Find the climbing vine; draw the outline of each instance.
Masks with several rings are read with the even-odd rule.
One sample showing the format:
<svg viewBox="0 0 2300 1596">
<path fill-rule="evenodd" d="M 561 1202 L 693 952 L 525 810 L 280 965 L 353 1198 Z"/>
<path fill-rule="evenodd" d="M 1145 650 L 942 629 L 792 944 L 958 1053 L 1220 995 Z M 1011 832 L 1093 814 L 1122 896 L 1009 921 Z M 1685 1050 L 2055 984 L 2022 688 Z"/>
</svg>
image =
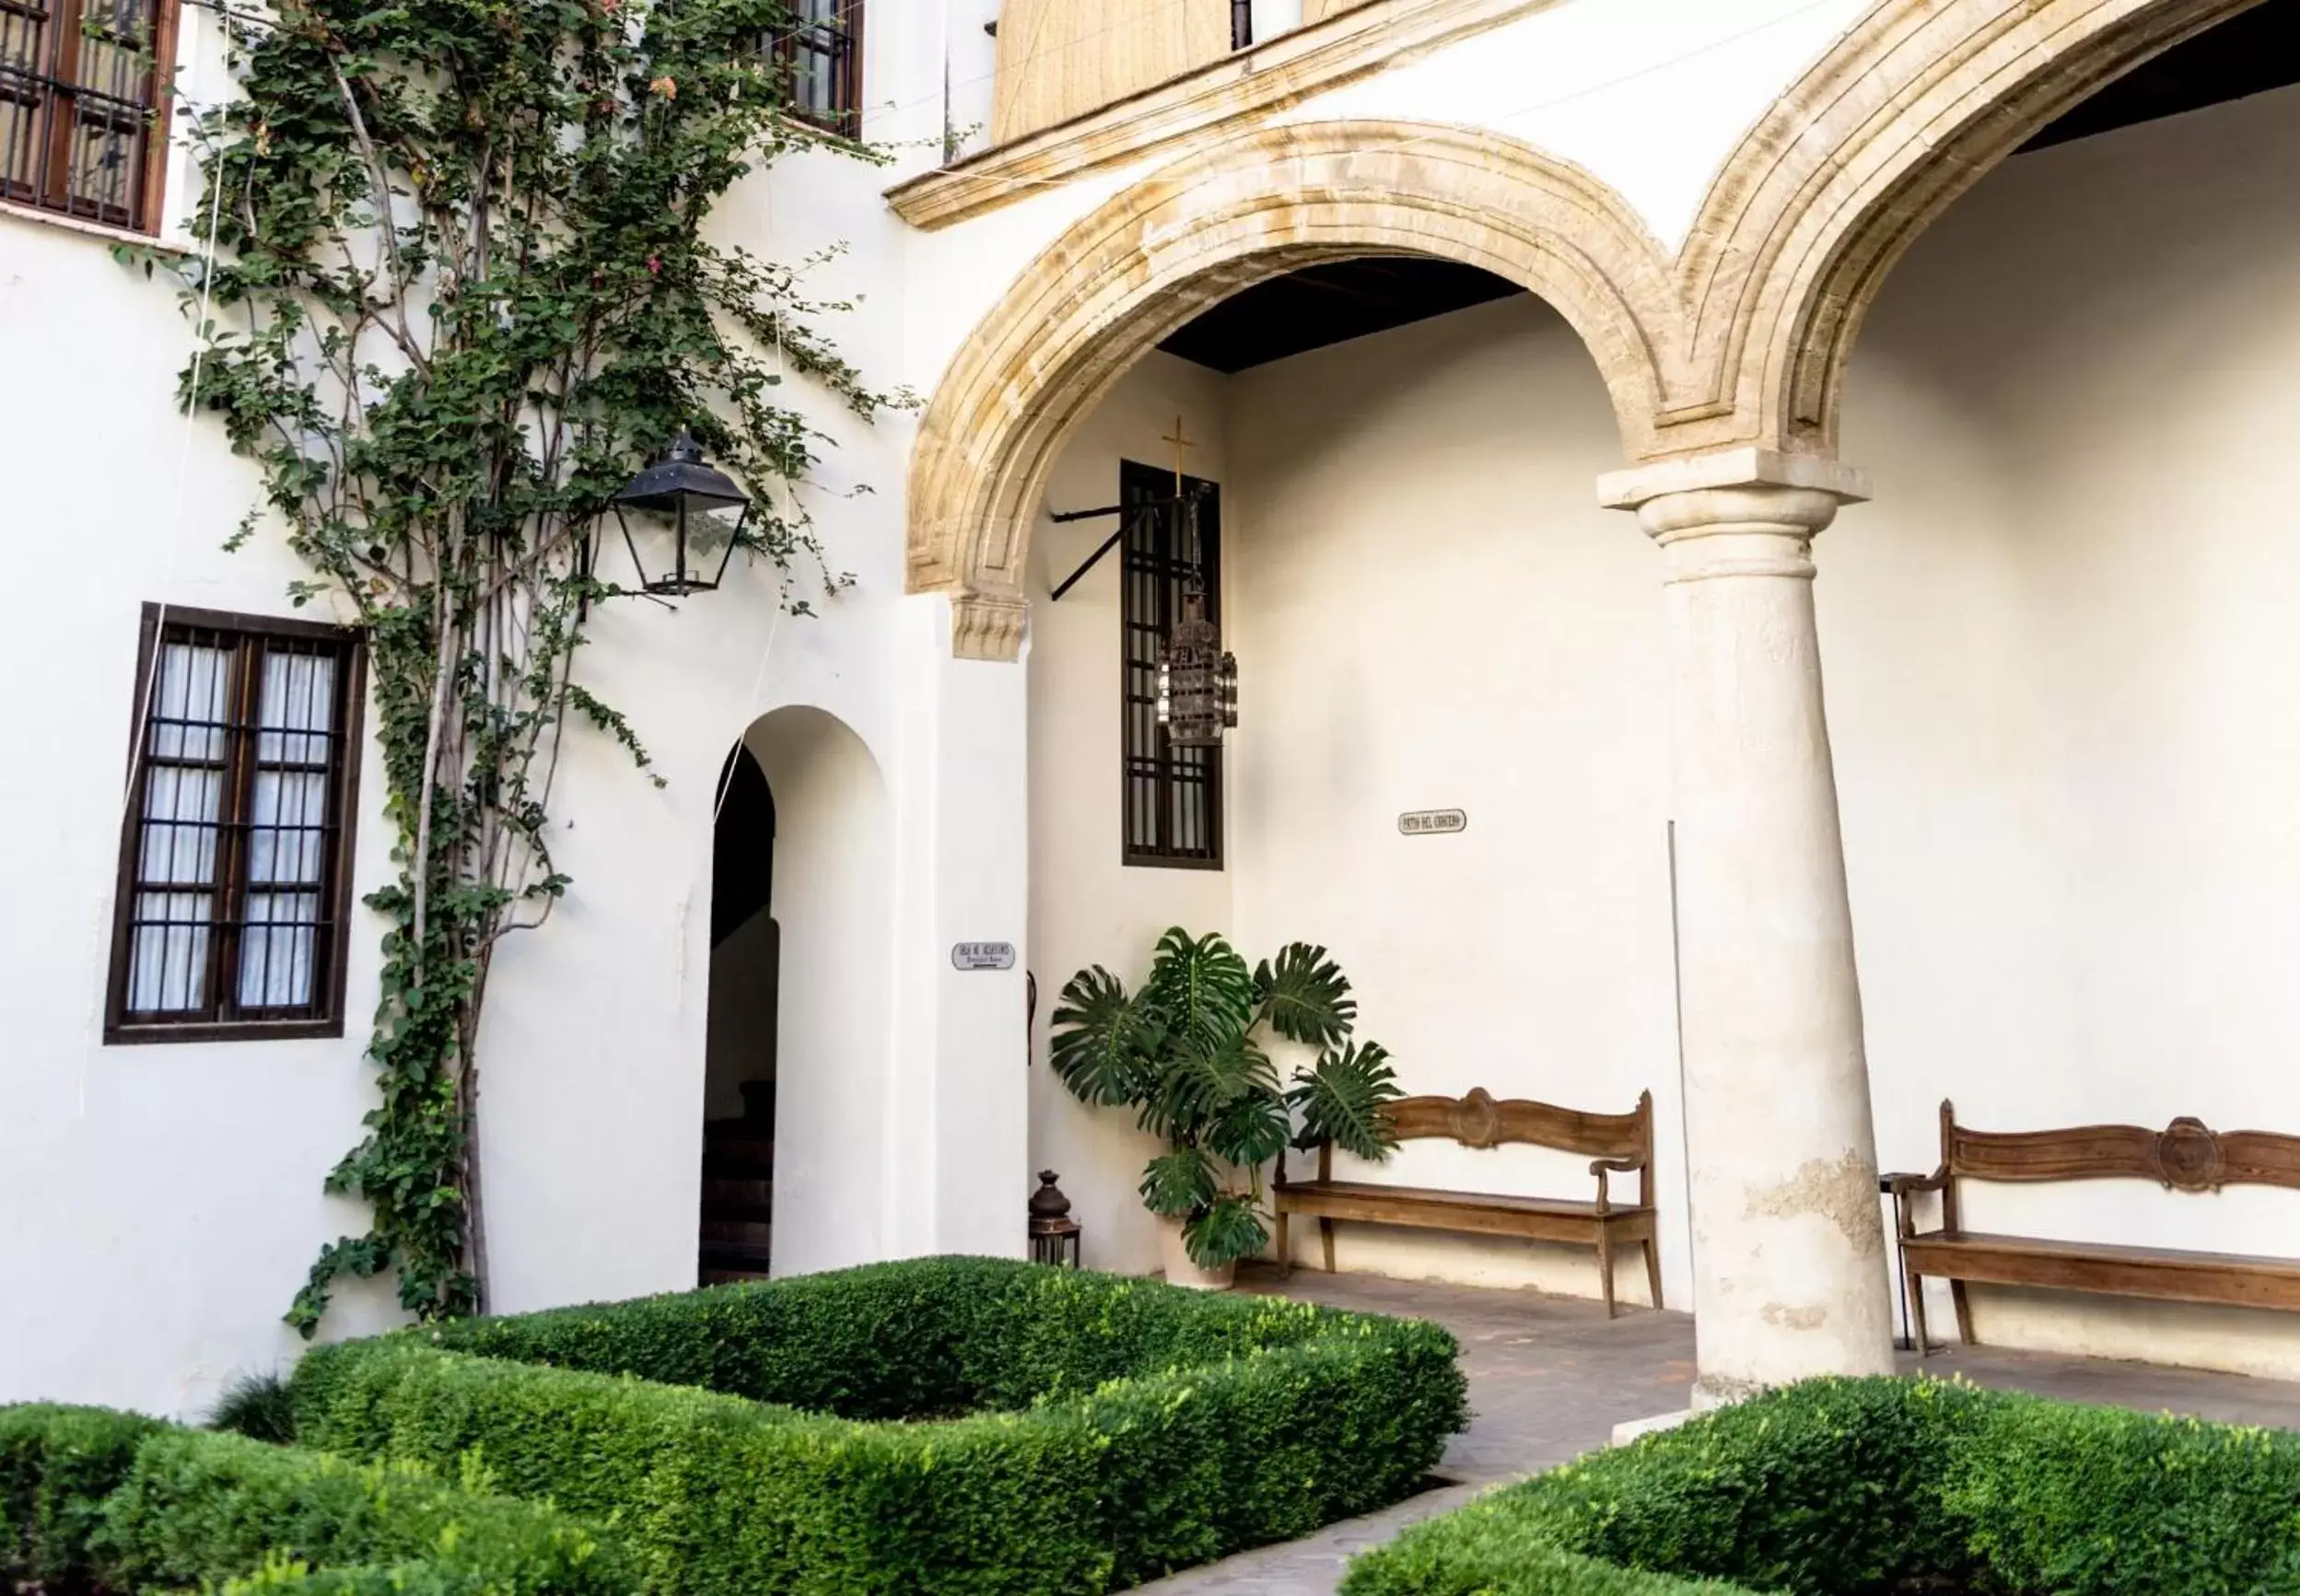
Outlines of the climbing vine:
<svg viewBox="0 0 2300 1596">
<path fill-rule="evenodd" d="M 485 1311 L 487 1245 L 477 1147 L 479 1022 L 493 954 L 505 936 L 543 924 L 568 885 L 548 845 L 555 772 L 569 726 L 587 723 L 648 764 L 636 729 L 579 682 L 576 664 L 592 606 L 623 597 L 590 556 L 611 494 L 685 426 L 755 501 L 741 543 L 788 576 L 806 562 L 835 587 L 790 486 L 807 477 L 823 437 L 778 389 L 785 369 L 810 377 L 866 417 L 885 403 L 813 326 L 834 305 L 802 297 L 803 273 L 703 236 L 713 206 L 739 179 L 800 145 L 847 146 L 789 118 L 772 42 L 793 20 L 780 0 L 279 0 L 262 15 L 226 12 L 239 92 L 192 122 L 203 176 L 194 255 L 124 251 L 178 275 L 187 305 L 205 308 L 180 399 L 220 416 L 234 449 L 259 461 L 265 492 L 232 544 L 275 520 L 309 570 L 292 596 L 347 605 L 368 635 L 396 878 L 365 900 L 384 920 L 381 996 L 368 1048 L 380 1090 L 364 1136 L 326 1182 L 369 1206 L 370 1229 L 324 1247 L 286 1317 L 309 1336 L 342 1277 L 395 1272 L 402 1305 L 425 1319 Z"/>
</svg>

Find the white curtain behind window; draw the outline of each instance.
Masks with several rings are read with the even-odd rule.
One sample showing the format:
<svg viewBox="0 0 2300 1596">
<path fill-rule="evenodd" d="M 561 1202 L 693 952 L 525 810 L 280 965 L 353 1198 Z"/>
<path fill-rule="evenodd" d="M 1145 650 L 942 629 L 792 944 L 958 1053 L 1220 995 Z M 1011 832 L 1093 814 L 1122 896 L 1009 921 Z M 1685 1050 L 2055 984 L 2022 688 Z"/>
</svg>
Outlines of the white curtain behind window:
<svg viewBox="0 0 2300 1596">
<path fill-rule="evenodd" d="M 300 1006 L 311 1003 L 327 812 L 330 730 L 334 696 L 334 658 L 269 649 L 263 654 L 256 756 L 250 798 L 245 929 L 240 945 L 237 1002 L 243 1009 Z"/>
<path fill-rule="evenodd" d="M 228 720 L 230 652 L 177 642 L 162 647 L 152 695 L 138 878 L 146 889 L 136 894 L 126 1008 L 142 1011 L 180 1011 L 205 1007 L 208 942 L 214 919 L 221 798 L 229 751 Z"/>
</svg>

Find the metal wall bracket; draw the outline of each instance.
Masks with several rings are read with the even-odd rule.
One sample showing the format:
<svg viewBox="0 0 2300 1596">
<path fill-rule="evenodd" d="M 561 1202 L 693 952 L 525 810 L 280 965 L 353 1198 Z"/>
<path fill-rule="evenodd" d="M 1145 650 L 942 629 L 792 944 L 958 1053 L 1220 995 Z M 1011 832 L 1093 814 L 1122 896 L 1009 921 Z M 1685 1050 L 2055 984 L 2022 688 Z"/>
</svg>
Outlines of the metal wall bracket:
<svg viewBox="0 0 2300 1596">
<path fill-rule="evenodd" d="M 1058 601 L 1069 588 L 1108 554 L 1123 537 L 1126 528 L 1123 523 L 1075 570 L 1051 591 L 1049 602 Z M 1058 513 L 1050 516 L 1050 520 L 1057 524 L 1123 514 L 1128 507 L 1121 505 L 1090 509 Z"/>
</svg>

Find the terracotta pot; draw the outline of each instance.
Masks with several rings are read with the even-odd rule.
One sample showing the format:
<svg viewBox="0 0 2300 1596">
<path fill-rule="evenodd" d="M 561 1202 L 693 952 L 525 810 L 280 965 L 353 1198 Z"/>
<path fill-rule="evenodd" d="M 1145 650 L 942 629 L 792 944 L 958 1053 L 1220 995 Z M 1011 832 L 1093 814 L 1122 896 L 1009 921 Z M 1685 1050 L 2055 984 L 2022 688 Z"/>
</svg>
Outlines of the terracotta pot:
<svg viewBox="0 0 2300 1596">
<path fill-rule="evenodd" d="M 1189 1257 L 1183 1240 L 1183 1221 L 1155 1215 L 1159 1229 L 1164 1278 L 1168 1284 L 1193 1289 L 1214 1291 L 1230 1289 L 1233 1280 L 1234 1264 L 1225 1264 L 1216 1270 L 1204 1269 Z"/>
</svg>

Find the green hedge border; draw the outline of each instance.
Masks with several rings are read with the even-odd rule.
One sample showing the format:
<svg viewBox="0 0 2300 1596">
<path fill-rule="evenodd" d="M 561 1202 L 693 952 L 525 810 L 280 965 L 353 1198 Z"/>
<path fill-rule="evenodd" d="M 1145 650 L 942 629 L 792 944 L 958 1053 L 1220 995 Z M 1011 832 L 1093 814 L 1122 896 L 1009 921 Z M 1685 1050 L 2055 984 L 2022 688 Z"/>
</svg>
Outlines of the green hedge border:
<svg viewBox="0 0 2300 1596">
<path fill-rule="evenodd" d="M 28 1404 L 0 1408 L 0 1573 L 7 1582 L 123 1590 L 213 1589 L 334 1596 L 634 1596 L 640 1587 L 628 1558 L 599 1532 L 544 1506 L 460 1488 L 410 1465 L 363 1465 L 306 1450 L 173 1426 L 138 1415 L 75 1405 Z"/>
<path fill-rule="evenodd" d="M 1455 1341 L 1441 1327 L 1240 1295 L 1209 1297 L 1147 1281 L 990 1259 L 940 1258 L 409 1332 L 313 1349 L 292 1379 L 299 1441 L 336 1453 L 452 1468 L 475 1456 L 497 1487 L 601 1519 L 634 1550 L 648 1590 L 688 1596 L 764 1596 L 769 1592 L 1090 1593 L 1115 1589 L 1374 1509 L 1414 1491 L 1468 1415 Z"/>
<path fill-rule="evenodd" d="M 1492 1493 L 1352 1561 L 1343 1596 L 1709 1596 L 1763 1590 L 1803 1596 L 1880 1596 L 1912 1580 L 1963 1581 L 1972 1589 L 2091 1596 L 2294 1596 L 2300 1591 L 2300 1434 L 2149 1415 L 1932 1380 L 1816 1380 L 1761 1397 Z"/>
</svg>

